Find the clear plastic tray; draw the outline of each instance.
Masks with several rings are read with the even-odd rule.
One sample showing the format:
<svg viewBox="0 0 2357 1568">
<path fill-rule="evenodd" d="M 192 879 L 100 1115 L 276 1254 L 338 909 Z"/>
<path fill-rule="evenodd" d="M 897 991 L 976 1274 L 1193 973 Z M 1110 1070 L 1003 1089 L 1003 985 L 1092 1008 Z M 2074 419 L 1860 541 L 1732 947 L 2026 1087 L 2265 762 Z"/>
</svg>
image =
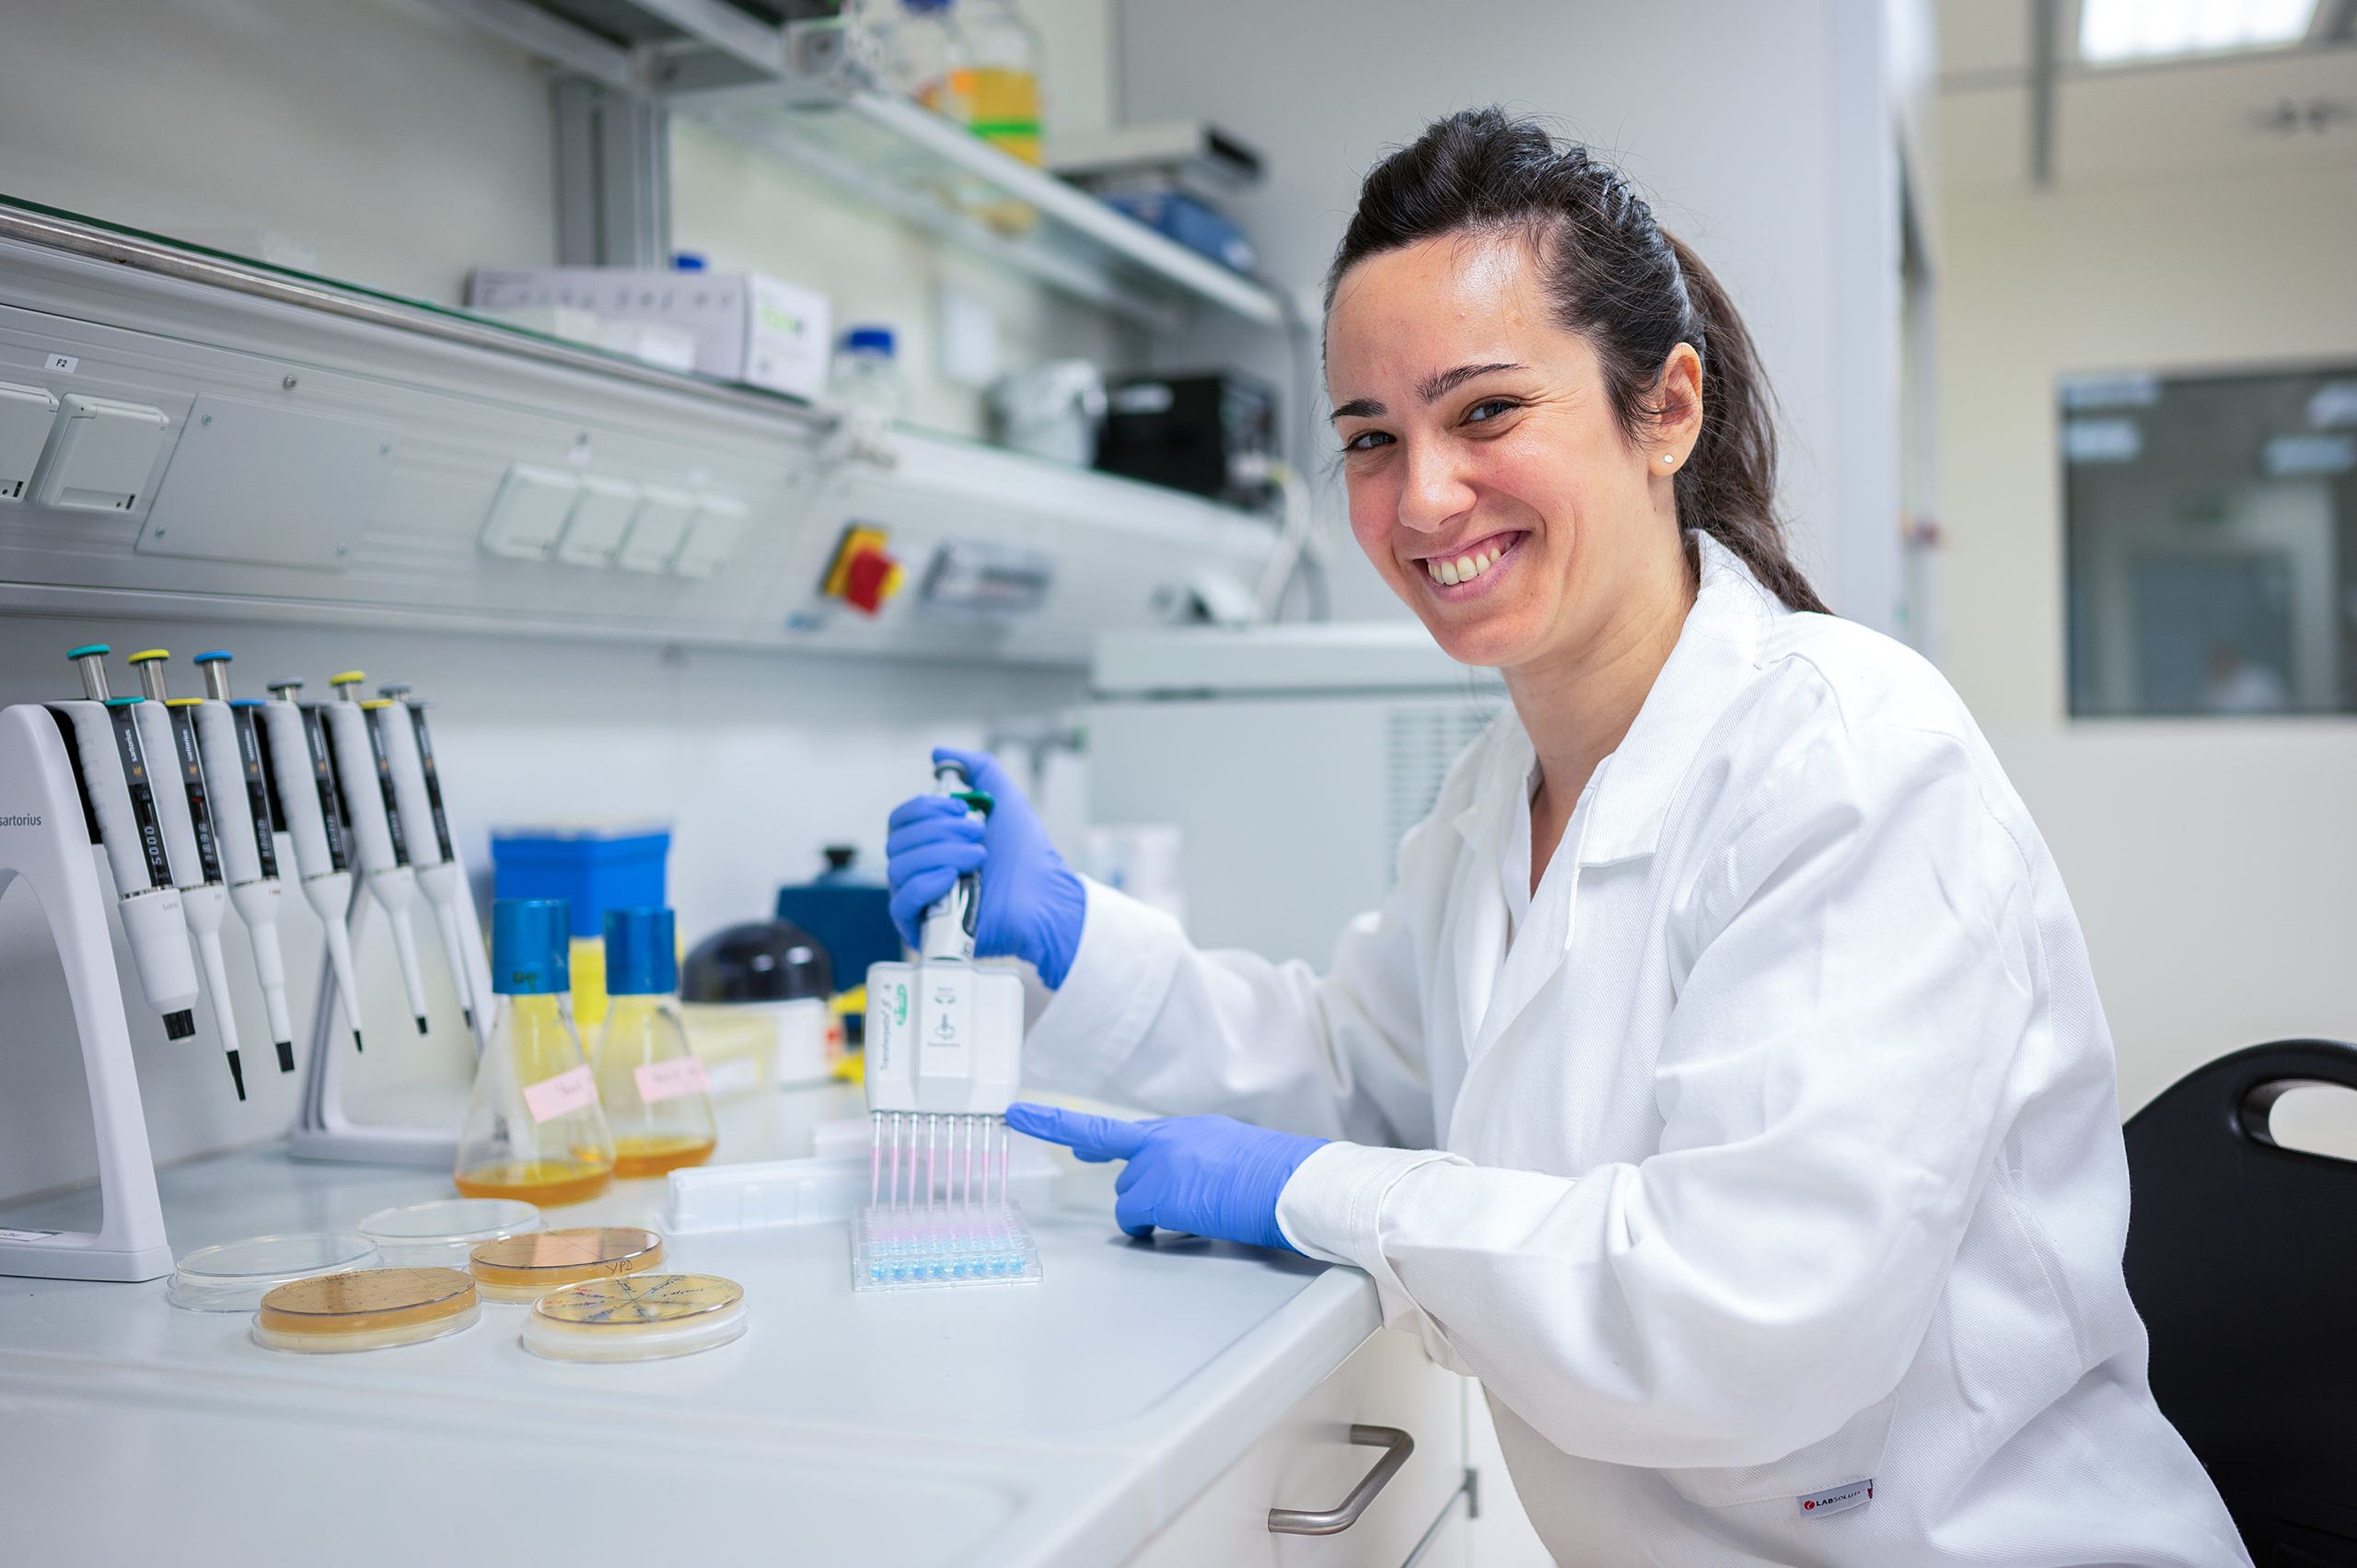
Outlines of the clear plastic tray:
<svg viewBox="0 0 2357 1568">
<path fill-rule="evenodd" d="M 295 1281 L 268 1292 L 254 1315 L 251 1338 L 267 1348 L 301 1353 L 351 1353 L 423 1342 L 459 1331 L 480 1319 L 480 1308 L 474 1282 L 465 1272 L 442 1267 L 364 1270 Z"/>
<path fill-rule="evenodd" d="M 1043 1276 L 1037 1246 L 1017 1205 L 1010 1202 L 935 1208 L 871 1205 L 857 1210 L 852 1227 L 853 1286 L 855 1291 L 880 1291 L 1036 1282 Z"/>
<path fill-rule="evenodd" d="M 745 1332 L 749 1320 L 741 1285 L 714 1275 L 648 1272 L 598 1280 L 556 1290 L 538 1299 L 527 1319 L 521 1337 L 524 1349 L 551 1359 L 607 1363 L 669 1358 L 693 1353 L 733 1342 Z"/>
<path fill-rule="evenodd" d="M 180 1258 L 167 1295 L 172 1306 L 198 1311 L 253 1311 L 269 1291 L 293 1281 L 374 1267 L 379 1260 L 376 1247 L 365 1237 L 349 1233 L 298 1233 L 259 1237 L 198 1249 Z"/>
<path fill-rule="evenodd" d="M 540 1232 L 546 1228 L 538 1207 L 519 1200 L 457 1198 L 377 1211 L 359 1222 L 356 1231 L 376 1245 L 381 1262 L 388 1267 L 445 1267 L 465 1272 L 475 1246 L 516 1235 Z"/>
</svg>

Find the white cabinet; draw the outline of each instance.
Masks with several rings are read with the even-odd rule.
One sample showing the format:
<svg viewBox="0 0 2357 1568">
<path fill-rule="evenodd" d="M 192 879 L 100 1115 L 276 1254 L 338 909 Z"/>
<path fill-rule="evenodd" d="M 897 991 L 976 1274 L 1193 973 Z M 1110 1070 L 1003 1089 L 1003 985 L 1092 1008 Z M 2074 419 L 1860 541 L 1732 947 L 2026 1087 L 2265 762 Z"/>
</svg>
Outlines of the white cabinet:
<svg viewBox="0 0 2357 1568">
<path fill-rule="evenodd" d="M 1428 1536 L 1432 1537 L 1417 1568 L 1465 1568 L 1467 1538 L 1463 1528 L 1467 1380 L 1432 1365 L 1412 1335 L 1380 1330 L 1128 1561 L 1131 1568 L 1196 1568 L 1210 1562 L 1236 1568 L 1401 1568 Z M 1271 1509 L 1325 1510 L 1341 1504 L 1383 1457 L 1383 1449 L 1350 1442 L 1353 1423 L 1401 1429 L 1414 1439 L 1414 1452 L 1349 1528 L 1332 1536 L 1272 1535 L 1268 1527 Z"/>
</svg>

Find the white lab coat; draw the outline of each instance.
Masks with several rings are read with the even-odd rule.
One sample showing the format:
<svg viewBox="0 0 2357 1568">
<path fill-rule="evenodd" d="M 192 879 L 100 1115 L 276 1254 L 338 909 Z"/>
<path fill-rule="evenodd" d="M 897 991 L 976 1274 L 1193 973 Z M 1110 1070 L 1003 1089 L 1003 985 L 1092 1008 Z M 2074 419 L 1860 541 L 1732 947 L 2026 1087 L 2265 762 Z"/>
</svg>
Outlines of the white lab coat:
<svg viewBox="0 0 2357 1568">
<path fill-rule="evenodd" d="M 1279 1223 L 1302 1251 L 1373 1275 L 1389 1324 L 1420 1332 L 1434 1358 L 1484 1383 L 1522 1503 L 1563 1563 L 2225 1564 L 2247 1561 L 2212 1485 L 2147 1391 L 2145 1336 L 2120 1274 L 2129 1196 L 2109 1040 L 2073 913 L 2046 847 L 1960 701 L 1933 668 L 1894 642 L 1834 618 L 1787 611 L 1724 549 L 1703 538 L 1700 597 L 1633 726 L 1583 794 L 1535 897 L 1527 899 L 1532 746 L 1509 709 L 1453 767 L 1430 817 L 1402 842 L 1394 892 L 1342 935 L 1330 970 L 1193 947 L 1168 918 L 1093 883 L 1076 962 L 1028 1038 L 1028 1079 L 1175 1114 L 1213 1111 L 1338 1140 L 1303 1163 L 1282 1194 Z M 1314 823 L 1315 801 L 1270 800 L 1268 807 Z"/>
</svg>

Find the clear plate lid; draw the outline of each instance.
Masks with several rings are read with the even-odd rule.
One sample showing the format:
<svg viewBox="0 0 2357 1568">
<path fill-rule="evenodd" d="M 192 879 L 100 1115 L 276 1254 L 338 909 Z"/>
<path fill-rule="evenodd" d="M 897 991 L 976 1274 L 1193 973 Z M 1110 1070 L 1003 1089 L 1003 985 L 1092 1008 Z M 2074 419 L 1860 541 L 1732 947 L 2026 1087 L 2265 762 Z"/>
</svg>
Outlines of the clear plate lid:
<svg viewBox="0 0 2357 1568">
<path fill-rule="evenodd" d="M 291 1281 L 372 1267 L 379 1260 L 376 1246 L 361 1236 L 346 1233 L 297 1233 L 262 1237 L 197 1249 L 180 1258 L 167 1294 L 172 1306 L 201 1311 L 253 1311 L 266 1293 Z"/>
<path fill-rule="evenodd" d="M 379 1210 L 359 1221 L 359 1235 L 374 1243 L 387 1266 L 445 1266 L 465 1269 L 470 1249 L 482 1243 L 544 1230 L 544 1223 L 536 1205 L 513 1199 L 459 1198 Z"/>
</svg>

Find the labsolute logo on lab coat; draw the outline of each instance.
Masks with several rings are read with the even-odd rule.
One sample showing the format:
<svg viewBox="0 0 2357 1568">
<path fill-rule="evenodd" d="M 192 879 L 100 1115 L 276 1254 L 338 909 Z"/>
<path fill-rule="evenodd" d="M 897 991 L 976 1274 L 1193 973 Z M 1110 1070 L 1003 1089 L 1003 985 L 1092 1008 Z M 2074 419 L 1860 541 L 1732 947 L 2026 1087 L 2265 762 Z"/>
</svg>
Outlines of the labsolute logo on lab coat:
<svg viewBox="0 0 2357 1568">
<path fill-rule="evenodd" d="M 1872 1500 L 1874 1484 L 1872 1478 L 1798 1499 L 1799 1506 L 1804 1514 L 1811 1516 L 1843 1512 L 1864 1505 Z"/>
</svg>

